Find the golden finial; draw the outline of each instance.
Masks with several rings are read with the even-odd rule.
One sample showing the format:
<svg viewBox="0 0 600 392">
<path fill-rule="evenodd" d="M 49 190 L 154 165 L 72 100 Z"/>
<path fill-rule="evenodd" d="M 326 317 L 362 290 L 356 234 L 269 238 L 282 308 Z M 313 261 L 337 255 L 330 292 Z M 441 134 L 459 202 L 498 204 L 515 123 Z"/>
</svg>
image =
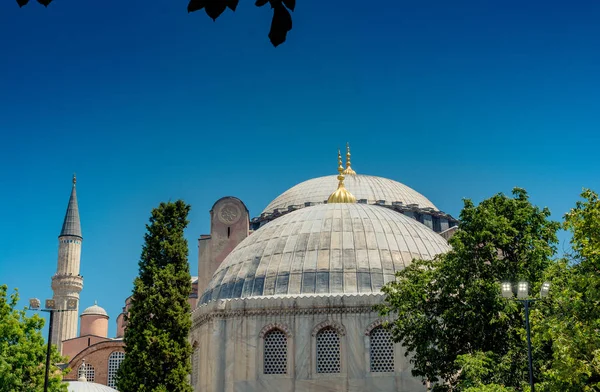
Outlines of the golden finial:
<svg viewBox="0 0 600 392">
<path fill-rule="evenodd" d="M 338 170 L 339 174 L 337 178 L 339 182 L 337 190 L 330 195 L 328 199 L 328 203 L 356 203 L 356 198 L 345 188 L 344 181 L 345 178 L 343 174 L 344 169 L 342 165 L 342 159 L 340 150 L 338 150 Z"/>
<path fill-rule="evenodd" d="M 73 184 L 74 185 L 75 185 L 77 180 L 76 179 L 76 175 L 74 172 L 72 180 Z"/>
<path fill-rule="evenodd" d="M 356 172 L 352 169 L 351 164 L 351 158 L 349 143 L 347 143 L 346 162 L 346 168 L 343 172 L 343 174 L 350 175 L 356 175 Z"/>
</svg>

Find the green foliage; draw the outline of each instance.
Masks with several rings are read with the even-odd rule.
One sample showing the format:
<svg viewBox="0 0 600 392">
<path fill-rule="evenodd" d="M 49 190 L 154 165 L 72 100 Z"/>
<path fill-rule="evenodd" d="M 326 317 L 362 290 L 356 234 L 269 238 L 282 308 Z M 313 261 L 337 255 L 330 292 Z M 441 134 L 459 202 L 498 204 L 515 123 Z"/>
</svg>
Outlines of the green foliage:
<svg viewBox="0 0 600 392">
<path fill-rule="evenodd" d="M 542 369 L 542 382 L 539 389 L 544 391 L 571 392 L 600 391 L 600 202 L 597 194 L 589 190 L 585 190 L 582 194 L 583 201 L 578 201 L 575 208 L 565 215 L 564 228 L 572 233 L 571 246 L 573 253 L 568 255 L 568 259 L 559 261 L 548 270 L 547 275 L 552 284 L 549 301 L 544 302 L 534 314 L 534 331 L 539 339 L 552 347 L 552 358 Z"/>
<path fill-rule="evenodd" d="M 469 200 L 465 200 L 458 232 L 449 240 L 453 250 L 431 261 L 417 260 L 397 274 L 397 279 L 384 287 L 385 303 L 378 308 L 383 316 L 392 315 L 395 321 L 389 325 L 395 341 L 400 342 L 412 356 L 413 375 L 434 382 L 439 382 L 433 390 L 450 390 L 462 381 L 462 367 L 466 362 L 458 360 L 459 356 L 479 353 L 493 353 L 493 358 L 502 368 L 502 372 L 480 373 L 481 384 L 495 384 L 518 388 L 527 375 L 523 315 L 522 308 L 512 301 L 507 301 L 500 296 L 499 282 L 525 280 L 536 283 L 532 289 L 537 290 L 554 252 L 559 224 L 549 220 L 550 211 L 532 206 L 525 191 L 515 187 L 512 198 L 499 193 L 476 206 Z M 540 356 L 549 355 L 542 352 Z"/>
<path fill-rule="evenodd" d="M 41 392 L 44 386 L 45 364 L 47 347 L 41 333 L 44 323 L 44 319 L 35 314 L 31 317 L 27 317 L 25 310 L 15 310 L 19 298 L 17 289 L 7 298 L 7 285 L 0 285 L 0 392 Z M 63 372 L 53 364 L 66 361 L 59 354 L 54 345 L 51 349 L 51 363 L 49 385 L 49 392 L 67 392 L 67 385 L 62 380 Z"/>
<path fill-rule="evenodd" d="M 504 371 L 505 366 L 494 353 L 490 352 L 486 353 L 480 352 L 476 352 L 471 354 L 466 354 L 457 356 L 456 364 L 460 369 L 461 374 L 458 382 L 457 389 L 467 392 L 513 392 L 517 389 L 494 383 L 483 384 L 485 380 L 489 380 L 500 374 Z"/>
<path fill-rule="evenodd" d="M 126 354 L 118 372 L 117 383 L 118 390 L 122 392 L 184 392 L 193 391 L 187 379 L 191 371 L 190 357 L 191 347 L 188 341 L 188 336 L 191 326 L 190 308 L 188 298 L 191 292 L 191 277 L 189 271 L 187 242 L 184 237 L 184 230 L 188 223 L 187 216 L 191 207 L 180 200 L 176 202 L 163 203 L 152 211 L 139 264 L 139 276 L 135 279 L 132 299 L 124 339 L 126 347 Z"/>
</svg>

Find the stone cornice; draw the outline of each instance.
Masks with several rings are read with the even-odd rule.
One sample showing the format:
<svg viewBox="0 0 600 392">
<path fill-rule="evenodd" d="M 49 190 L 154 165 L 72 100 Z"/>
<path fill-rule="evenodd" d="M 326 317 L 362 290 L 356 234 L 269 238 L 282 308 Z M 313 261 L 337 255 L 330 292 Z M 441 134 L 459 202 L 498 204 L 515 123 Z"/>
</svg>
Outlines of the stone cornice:
<svg viewBox="0 0 600 392">
<path fill-rule="evenodd" d="M 214 319 L 228 319 L 245 317 L 270 316 L 311 315 L 352 314 L 377 312 L 372 308 L 375 304 L 380 303 L 383 298 L 383 294 L 370 294 L 366 295 L 355 295 L 295 297 L 280 298 L 276 297 L 266 298 L 265 297 L 215 301 L 201 306 L 192 312 L 192 328 L 198 327 Z M 322 302 L 330 302 L 326 304 Z"/>
</svg>

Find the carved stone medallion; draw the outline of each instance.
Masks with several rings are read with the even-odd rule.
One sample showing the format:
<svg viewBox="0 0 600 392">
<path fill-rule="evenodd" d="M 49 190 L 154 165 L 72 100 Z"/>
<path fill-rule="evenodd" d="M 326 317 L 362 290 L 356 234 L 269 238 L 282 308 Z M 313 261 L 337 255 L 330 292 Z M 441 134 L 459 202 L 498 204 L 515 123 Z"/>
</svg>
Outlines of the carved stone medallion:
<svg viewBox="0 0 600 392">
<path fill-rule="evenodd" d="M 240 218 L 241 214 L 239 207 L 234 204 L 226 204 L 221 207 L 217 214 L 219 221 L 227 225 L 235 224 Z"/>
</svg>

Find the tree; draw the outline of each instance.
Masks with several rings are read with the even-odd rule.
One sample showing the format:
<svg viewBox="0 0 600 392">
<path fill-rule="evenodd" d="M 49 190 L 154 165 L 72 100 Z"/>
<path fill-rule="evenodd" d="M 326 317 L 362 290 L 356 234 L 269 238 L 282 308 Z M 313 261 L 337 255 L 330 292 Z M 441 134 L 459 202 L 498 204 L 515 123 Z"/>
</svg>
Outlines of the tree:
<svg viewBox="0 0 600 392">
<path fill-rule="evenodd" d="M 527 368 L 522 309 L 515 302 L 502 299 L 498 282 L 525 280 L 535 283 L 533 289 L 537 289 L 554 253 L 559 224 L 549 220 L 550 212 L 532 205 L 525 190 L 516 187 L 513 191 L 514 199 L 499 193 L 476 206 L 469 200 L 465 200 L 458 231 L 450 240 L 452 250 L 430 261 L 418 260 L 397 274 L 397 279 L 384 286 L 385 301 L 379 308 L 383 316 L 391 316 L 395 319 L 389 325 L 393 338 L 405 347 L 413 367 L 412 375 L 437 383 L 433 390 L 460 390 L 460 383 L 466 378 L 465 361 L 485 353 L 488 362 L 495 364 L 494 371 L 481 373 L 480 384 L 495 384 L 505 387 L 519 387 L 526 380 Z M 545 352 L 535 353 L 540 358 L 547 356 Z"/>
<path fill-rule="evenodd" d="M 268 36 L 271 42 L 275 47 L 286 41 L 287 34 L 292 28 L 292 19 L 289 10 L 294 11 L 296 0 L 256 0 L 255 5 L 261 7 L 269 3 L 273 11 L 273 16 L 270 30 Z M 188 8 L 188 13 L 204 9 L 207 15 L 215 21 L 228 7 L 232 12 L 236 10 L 239 0 L 189 0 Z M 16 0 L 19 7 L 23 7 L 24 5 L 28 4 L 29 0 Z M 53 0 L 38 0 L 39 3 L 47 7 Z"/>
<path fill-rule="evenodd" d="M 44 319 L 35 314 L 31 317 L 27 317 L 25 310 L 15 310 L 19 298 L 17 289 L 7 298 L 7 285 L 0 285 L 0 392 L 42 392 L 44 384 L 46 351 L 47 347 L 41 332 L 44 325 Z M 51 349 L 51 363 L 49 383 L 49 392 L 67 392 L 67 385 L 62 382 L 63 371 L 53 364 L 66 361 L 59 354 L 54 345 Z"/>
<path fill-rule="evenodd" d="M 187 216 L 191 207 L 180 200 L 176 202 L 162 203 L 152 211 L 139 264 L 139 276 L 135 279 L 132 300 L 124 336 L 125 356 L 117 374 L 117 389 L 122 392 L 184 392 L 193 391 L 187 379 L 191 371 L 190 356 L 192 350 L 187 338 L 192 324 L 188 300 L 191 290 L 191 280 L 188 261 L 188 246 L 184 236 L 184 230 L 188 223 Z"/>
<path fill-rule="evenodd" d="M 552 346 L 552 359 L 542 370 L 542 381 L 541 390 L 561 392 L 573 392 L 600 391 L 600 201 L 597 193 L 585 189 L 581 195 L 584 200 L 576 202 L 576 207 L 565 215 L 564 228 L 572 233 L 571 243 L 572 253 L 568 254 L 566 259 L 559 261 L 548 270 L 547 276 L 552 282 L 549 301 L 542 304 L 534 314 L 538 326 L 535 330 L 537 338 Z"/>
</svg>

